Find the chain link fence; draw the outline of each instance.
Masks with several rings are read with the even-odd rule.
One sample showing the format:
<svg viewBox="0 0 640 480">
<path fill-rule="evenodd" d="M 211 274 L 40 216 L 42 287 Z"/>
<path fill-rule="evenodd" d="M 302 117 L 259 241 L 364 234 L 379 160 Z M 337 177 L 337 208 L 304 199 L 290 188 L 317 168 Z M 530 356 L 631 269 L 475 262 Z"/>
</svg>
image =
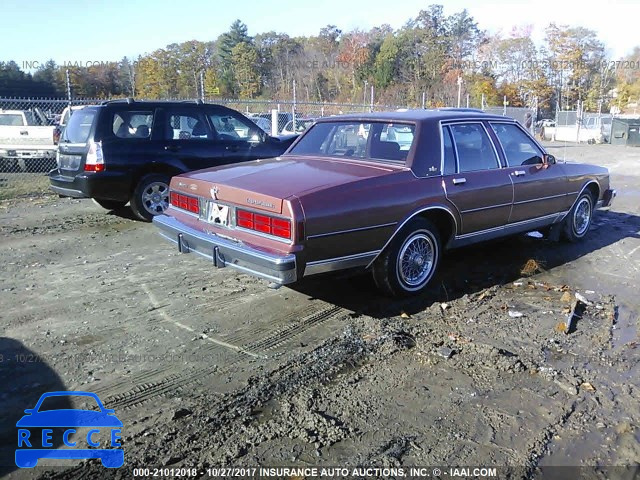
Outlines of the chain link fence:
<svg viewBox="0 0 640 480">
<path fill-rule="evenodd" d="M 56 143 L 69 118 L 69 113 L 83 106 L 100 104 L 106 99 L 79 99 L 73 100 L 57 99 L 0 98 L 0 200 L 48 192 L 48 172 L 56 166 Z M 223 105 L 240 112 L 252 119 L 260 128 L 272 135 L 284 135 L 302 133 L 315 118 L 334 115 L 396 110 L 404 106 L 398 105 L 303 102 L 288 100 L 244 100 L 211 98 L 203 101 Z M 506 115 L 514 118 L 524 125 L 529 109 L 513 107 L 487 107 L 484 111 L 499 115 Z M 169 99 L 177 101 L 187 101 L 190 99 Z"/>
</svg>

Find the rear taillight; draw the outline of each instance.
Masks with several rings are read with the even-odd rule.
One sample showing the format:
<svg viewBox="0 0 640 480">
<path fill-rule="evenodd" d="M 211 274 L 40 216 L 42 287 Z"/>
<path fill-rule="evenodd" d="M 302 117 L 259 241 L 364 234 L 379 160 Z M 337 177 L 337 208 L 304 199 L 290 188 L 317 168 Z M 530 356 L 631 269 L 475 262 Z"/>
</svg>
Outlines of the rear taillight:
<svg viewBox="0 0 640 480">
<path fill-rule="evenodd" d="M 101 142 L 95 142 L 91 141 L 89 144 L 89 149 L 86 158 L 84 169 L 84 171 L 91 172 L 101 172 L 105 170 L 105 166 L 101 144 Z"/>
<path fill-rule="evenodd" d="M 61 135 L 61 127 L 59 126 L 55 126 L 53 132 L 53 143 L 54 145 L 58 145 Z"/>
<path fill-rule="evenodd" d="M 172 206 L 194 213 L 199 215 L 199 202 L 198 198 L 189 195 L 185 195 L 177 192 L 172 191 L 170 194 L 170 202 Z"/>
<path fill-rule="evenodd" d="M 290 220 L 252 212 L 240 209 L 236 209 L 236 225 L 240 227 L 275 236 L 282 238 L 291 239 L 291 224 Z"/>
</svg>

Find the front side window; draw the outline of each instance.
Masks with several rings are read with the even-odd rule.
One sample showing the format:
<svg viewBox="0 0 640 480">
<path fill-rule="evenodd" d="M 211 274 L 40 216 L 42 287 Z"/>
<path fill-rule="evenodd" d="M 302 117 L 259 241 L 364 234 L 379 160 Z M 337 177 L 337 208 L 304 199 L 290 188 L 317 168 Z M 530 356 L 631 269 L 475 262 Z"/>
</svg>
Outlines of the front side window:
<svg viewBox="0 0 640 480">
<path fill-rule="evenodd" d="M 367 122 L 337 121 L 335 122 L 323 122 L 313 125 L 300 139 L 289 153 L 298 155 L 328 156 L 400 162 L 404 163 L 414 140 L 415 124 L 397 124 L 378 122 Z"/>
<path fill-rule="evenodd" d="M 454 140 L 458 156 L 459 172 L 465 172 L 495 169 L 499 168 L 498 159 L 490 139 L 482 124 L 478 123 L 469 123 L 467 124 L 453 124 L 449 126 Z"/>
<path fill-rule="evenodd" d="M 251 137 L 256 135 L 257 129 L 255 124 L 249 120 L 240 116 L 224 111 L 226 112 L 214 113 L 209 115 L 211 123 L 218 136 L 222 140 L 249 140 Z"/>
<path fill-rule="evenodd" d="M 207 128 L 206 121 L 204 116 L 196 113 L 171 111 L 170 109 L 166 114 L 165 138 L 169 140 L 207 140 L 209 137 L 209 129 Z"/>
<path fill-rule="evenodd" d="M 543 163 L 542 153 L 535 143 L 516 125 L 504 123 L 491 123 L 492 128 L 496 134 L 501 144 L 509 166 L 534 165 Z"/>
<path fill-rule="evenodd" d="M 121 138 L 132 139 L 136 138 L 141 139 L 150 139 L 153 122 L 153 111 L 123 111 L 114 113 L 112 125 L 114 136 Z M 74 115 L 70 116 L 73 120 Z"/>
</svg>

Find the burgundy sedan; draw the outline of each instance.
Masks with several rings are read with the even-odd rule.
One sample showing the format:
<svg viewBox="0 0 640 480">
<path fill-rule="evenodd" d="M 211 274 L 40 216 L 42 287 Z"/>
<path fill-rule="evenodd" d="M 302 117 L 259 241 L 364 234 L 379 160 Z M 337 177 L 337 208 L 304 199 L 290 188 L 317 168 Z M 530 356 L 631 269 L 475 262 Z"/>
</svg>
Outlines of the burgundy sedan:
<svg viewBox="0 0 640 480">
<path fill-rule="evenodd" d="M 217 267 L 227 266 L 263 278 L 275 285 L 291 284 L 308 275 L 357 267 L 371 270 L 376 283 L 385 293 L 396 296 L 415 294 L 428 287 L 444 250 L 503 236 L 534 230 L 546 231 L 570 241 L 578 241 L 587 235 L 595 207 L 609 206 L 616 191 L 610 189 L 608 169 L 584 164 L 557 163 L 514 119 L 471 111 L 442 109 L 348 115 L 319 119 L 281 157 L 196 171 L 172 178 L 169 209 L 152 220 L 166 238 L 176 243 L 180 252 L 201 254 Z"/>
</svg>

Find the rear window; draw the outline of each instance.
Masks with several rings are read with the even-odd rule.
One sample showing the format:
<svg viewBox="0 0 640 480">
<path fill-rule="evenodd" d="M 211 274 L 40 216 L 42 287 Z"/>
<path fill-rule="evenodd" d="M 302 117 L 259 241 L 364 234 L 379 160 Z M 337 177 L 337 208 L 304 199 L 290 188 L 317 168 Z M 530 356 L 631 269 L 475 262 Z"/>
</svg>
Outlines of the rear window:
<svg viewBox="0 0 640 480">
<path fill-rule="evenodd" d="M 64 131 L 63 140 L 72 143 L 86 143 L 89 137 L 90 132 L 97 112 L 95 110 L 83 109 L 73 112 Z"/>
<path fill-rule="evenodd" d="M 414 141 L 415 125 L 377 122 L 350 122 L 322 122 L 314 125 L 304 134 L 296 145 L 290 150 L 289 154 L 304 155 L 342 157 L 361 159 L 386 161 L 404 163 Z"/>
<path fill-rule="evenodd" d="M 24 122 L 22 115 L 18 114 L 0 114 L 0 125 L 5 126 L 23 126 Z"/>
</svg>

